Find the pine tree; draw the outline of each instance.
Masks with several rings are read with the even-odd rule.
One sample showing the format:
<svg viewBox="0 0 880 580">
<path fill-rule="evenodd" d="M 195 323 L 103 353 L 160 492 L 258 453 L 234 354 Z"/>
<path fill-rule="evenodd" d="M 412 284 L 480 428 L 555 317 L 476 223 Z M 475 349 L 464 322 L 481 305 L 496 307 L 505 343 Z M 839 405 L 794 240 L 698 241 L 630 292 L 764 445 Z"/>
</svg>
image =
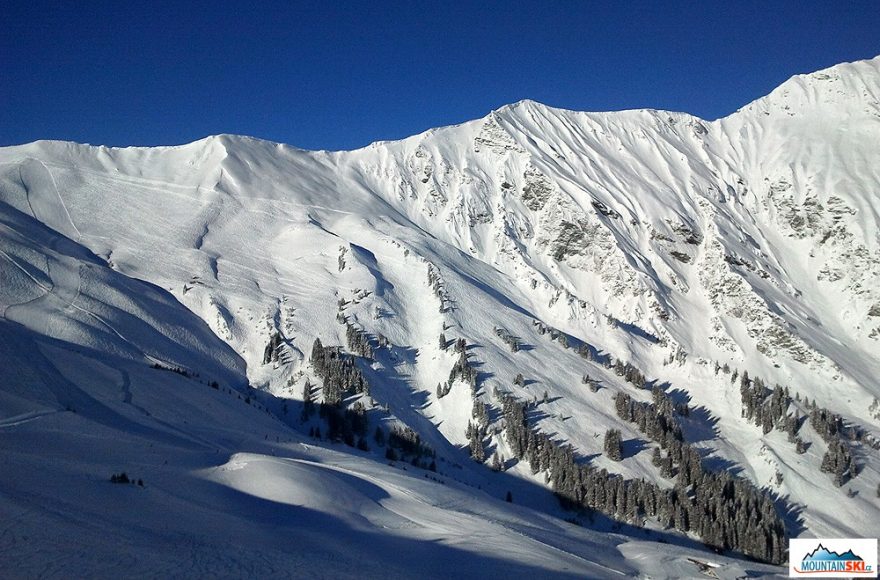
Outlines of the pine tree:
<svg viewBox="0 0 880 580">
<path fill-rule="evenodd" d="M 315 368 L 316 372 L 320 373 L 323 366 L 324 358 L 324 346 L 321 342 L 321 338 L 316 338 L 314 344 L 312 344 L 312 364 Z"/>
<path fill-rule="evenodd" d="M 598 392 L 599 388 L 599 381 L 590 377 L 589 375 L 585 374 L 582 378 L 582 382 L 587 385 L 591 392 Z"/>
<path fill-rule="evenodd" d="M 472 413 L 472 417 L 477 420 L 478 425 L 485 427 L 489 421 L 488 412 L 486 404 L 482 401 L 476 400 L 473 404 Z"/>
<path fill-rule="evenodd" d="M 613 461 L 622 461 L 622 453 L 621 434 L 619 430 L 614 429 L 610 429 L 606 431 L 604 442 L 604 448 L 606 456 Z"/>
<path fill-rule="evenodd" d="M 314 407 L 312 399 L 312 386 L 307 379 L 303 387 L 303 407 L 301 417 L 301 421 L 304 422 L 308 421 L 314 410 Z M 285 406 L 285 414 L 286 412 L 286 404 Z"/>
<path fill-rule="evenodd" d="M 662 460 L 661 465 L 661 476 L 667 478 L 672 478 L 674 475 L 674 470 L 672 458 L 668 456 Z"/>
<path fill-rule="evenodd" d="M 267 364 L 270 362 L 277 362 L 279 358 L 280 348 L 282 341 L 282 339 L 279 331 L 275 331 L 271 337 L 264 351 L 263 364 Z"/>
<path fill-rule="evenodd" d="M 479 463 L 483 463 L 485 460 L 485 452 L 483 446 L 482 440 L 484 436 L 483 428 L 479 424 L 475 425 L 469 421 L 465 436 L 469 439 L 469 451 L 472 458 Z"/>
</svg>

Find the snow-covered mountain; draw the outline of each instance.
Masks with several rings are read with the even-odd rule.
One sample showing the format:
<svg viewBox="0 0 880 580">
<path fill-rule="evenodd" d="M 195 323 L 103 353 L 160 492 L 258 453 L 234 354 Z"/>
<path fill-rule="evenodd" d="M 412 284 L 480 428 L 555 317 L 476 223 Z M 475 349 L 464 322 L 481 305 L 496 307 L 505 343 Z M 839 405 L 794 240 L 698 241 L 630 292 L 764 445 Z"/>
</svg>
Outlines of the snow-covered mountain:
<svg viewBox="0 0 880 580">
<path fill-rule="evenodd" d="M 578 575 L 697 575 L 702 542 L 733 551 L 715 557 L 721 576 L 782 570 L 738 559 L 737 553 L 780 562 L 784 536 L 855 537 L 880 535 L 880 181 L 880 57 L 791 78 L 771 94 L 716 122 L 668 111 L 573 112 L 522 100 L 482 119 L 348 152 L 311 152 L 251 138 L 221 135 L 177 147 L 120 149 L 47 141 L 0 149 L 2 360 L 0 367 L 0 512 L 8 523 L 0 553 L 24 574 L 61 573 L 60 557 L 85 550 L 76 570 L 91 576 L 125 546 L 136 569 L 162 575 L 182 557 L 193 561 L 192 573 L 344 574 L 408 576 L 432 560 L 425 574 L 443 576 L 464 552 L 472 557 L 463 574 L 477 575 L 481 567 Z M 112 470 L 126 470 L 147 481 L 143 490 L 106 484 Z M 344 400 L 324 417 L 306 412 L 311 401 L 338 396 Z M 516 403 L 523 403 L 528 442 L 517 444 Z M 700 483 L 726 498 L 717 510 L 699 496 Z M 747 524 L 761 530 L 759 546 L 737 535 Z M 393 462 L 373 433 L 396 438 Z M 592 476 L 615 482 L 604 494 L 596 500 Z M 340 439 L 358 440 L 359 450 L 325 440 L 328 428 Z M 583 509 L 562 511 L 548 487 Z M 609 430 L 620 431 L 619 455 L 604 443 Z M 233 551 L 227 535 L 249 538 Z M 701 457 L 693 477 L 690 451 Z"/>
</svg>

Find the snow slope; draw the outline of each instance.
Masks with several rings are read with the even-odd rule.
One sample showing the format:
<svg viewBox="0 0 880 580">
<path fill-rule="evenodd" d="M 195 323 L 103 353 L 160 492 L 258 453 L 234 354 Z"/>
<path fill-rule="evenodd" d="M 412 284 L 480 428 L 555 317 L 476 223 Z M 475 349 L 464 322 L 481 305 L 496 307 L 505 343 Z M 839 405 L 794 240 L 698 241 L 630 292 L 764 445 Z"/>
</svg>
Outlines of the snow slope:
<svg viewBox="0 0 880 580">
<path fill-rule="evenodd" d="M 649 110 L 602 113 L 569 112 L 526 100 L 492 112 L 482 119 L 348 152 L 309 152 L 252 138 L 220 135 L 178 147 L 120 149 L 47 141 L 0 149 L 4 331 L 4 388 L 0 391 L 4 452 L 35 478 L 53 472 L 17 445 L 38 436 L 60 454 L 68 427 L 85 439 L 99 424 L 125 434 L 127 424 L 88 418 L 76 427 L 66 409 L 82 382 L 137 402 L 120 386 L 159 373 L 162 396 L 180 398 L 191 381 L 149 366 L 174 367 L 220 387 L 197 396 L 246 394 L 276 412 L 283 399 L 301 400 L 305 380 L 318 384 L 308 359 L 315 337 L 327 345 L 347 343 L 339 315 L 389 344 L 363 365 L 373 389 L 364 400 L 376 421 L 407 423 L 438 452 L 441 475 L 455 479 L 486 536 L 508 538 L 517 530 L 518 507 L 497 506 L 472 488 L 503 491 L 519 484 L 529 506 L 559 514 L 539 475 L 513 460 L 499 427 L 495 387 L 538 403 L 533 422 L 599 468 L 672 486 L 650 461 L 654 443 L 615 414 L 613 394 L 621 390 L 642 401 L 651 398 L 612 371 L 539 333 L 536 320 L 642 371 L 692 407 L 684 429 L 711 468 L 730 468 L 780 497 L 792 536 L 878 536 L 880 459 L 868 441 L 880 438 L 875 400 L 880 396 L 880 227 L 880 57 L 796 77 L 727 118 L 709 122 L 681 113 Z M 436 498 L 448 490 L 377 464 L 316 446 L 263 449 L 235 398 L 227 419 L 172 416 L 160 424 L 209 441 L 220 456 L 209 461 L 173 456 L 168 483 L 204 481 L 270 502 L 308 506 L 315 530 L 334 527 L 321 514 L 343 521 L 354 545 L 364 530 L 407 528 L 406 538 L 464 549 L 460 527 L 448 526 Z M 819 467 L 827 446 L 807 421 L 800 434 L 812 444 L 800 455 L 778 430 L 767 432 L 744 419 L 735 369 L 813 400 L 869 434 L 853 447 L 861 472 L 840 488 Z M 568 544 L 618 545 L 619 541 L 546 519 L 525 537 L 547 544 L 525 563 L 495 544 L 474 551 L 517 565 L 602 576 L 597 564 L 634 574 L 665 551 L 631 541 L 607 558 L 589 556 Z M 470 461 L 462 449 L 473 403 L 469 387 L 459 381 L 443 399 L 435 394 L 457 357 L 438 343 L 464 337 L 480 373 L 477 397 L 493 409 L 486 449 L 505 455 L 507 471 L 498 475 Z M 603 455 L 603 435 L 609 427 L 622 430 L 625 458 L 615 463 Z M 285 339 L 280 361 L 263 364 L 264 349 L 275 331 Z M 343 508 L 318 492 L 325 487 L 355 498 Z M 213 488 L 198 487 L 185 501 L 209 504 Z M 512 353 L 495 328 L 519 337 L 525 347 Z M 674 576 L 686 548 L 676 548 L 666 573 Z M 20 484 L 5 478 L 5 498 L 25 493 Z M 272 424 L 280 440 L 299 441 L 287 426 Z M 580 382 L 587 373 L 605 387 L 594 394 Z M 265 530 L 282 524 L 255 519 L 242 525 Z M 209 510 L 226 527 L 234 524 L 222 510 Z M 42 427 L 49 420 L 64 422 L 64 428 Z M 555 549 L 571 554 L 558 565 Z M 144 533 L 157 533 L 160 517 Z M 379 553 L 397 554 L 386 542 Z M 266 566 L 283 558 L 273 551 Z M 267 538 L 253 545 L 278 546 Z"/>
</svg>

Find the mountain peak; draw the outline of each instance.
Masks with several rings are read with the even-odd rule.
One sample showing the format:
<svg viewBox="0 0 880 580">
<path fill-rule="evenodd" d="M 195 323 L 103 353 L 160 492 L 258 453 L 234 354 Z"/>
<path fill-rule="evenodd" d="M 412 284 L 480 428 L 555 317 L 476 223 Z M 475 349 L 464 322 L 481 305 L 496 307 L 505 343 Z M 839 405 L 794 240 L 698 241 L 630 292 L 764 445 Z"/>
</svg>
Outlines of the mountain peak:
<svg viewBox="0 0 880 580">
<path fill-rule="evenodd" d="M 531 99 L 522 99 L 512 103 L 506 104 L 494 110 L 493 112 L 512 111 L 522 108 L 534 107 L 543 108 L 552 108 L 552 107 Z"/>
<path fill-rule="evenodd" d="M 743 112 L 752 112 L 762 115 L 789 116 L 799 116 L 818 113 L 827 118 L 868 114 L 872 116 L 880 116 L 880 56 L 869 59 L 837 64 L 817 71 L 792 76 L 764 97 L 758 98 L 730 116 L 736 117 Z"/>
</svg>

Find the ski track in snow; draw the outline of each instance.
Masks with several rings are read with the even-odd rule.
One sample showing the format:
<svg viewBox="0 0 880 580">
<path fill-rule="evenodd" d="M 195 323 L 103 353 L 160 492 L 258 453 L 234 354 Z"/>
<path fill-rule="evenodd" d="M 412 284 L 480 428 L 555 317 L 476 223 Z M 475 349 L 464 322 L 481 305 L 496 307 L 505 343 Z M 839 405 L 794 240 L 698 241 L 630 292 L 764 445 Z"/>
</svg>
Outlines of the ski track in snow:
<svg viewBox="0 0 880 580">
<path fill-rule="evenodd" d="M 6 428 L 18 426 L 41 418 L 46 416 L 64 412 L 63 410 L 44 410 L 46 411 L 30 412 L 0 420 L 0 428 Z"/>
<path fill-rule="evenodd" d="M 48 174 L 52 182 L 54 192 L 66 216 L 68 221 L 75 232 L 76 232 L 78 241 L 82 236 L 79 230 L 73 221 L 68 209 L 61 195 L 54 176 L 45 163 L 38 159 L 36 159 Z"/>
</svg>

